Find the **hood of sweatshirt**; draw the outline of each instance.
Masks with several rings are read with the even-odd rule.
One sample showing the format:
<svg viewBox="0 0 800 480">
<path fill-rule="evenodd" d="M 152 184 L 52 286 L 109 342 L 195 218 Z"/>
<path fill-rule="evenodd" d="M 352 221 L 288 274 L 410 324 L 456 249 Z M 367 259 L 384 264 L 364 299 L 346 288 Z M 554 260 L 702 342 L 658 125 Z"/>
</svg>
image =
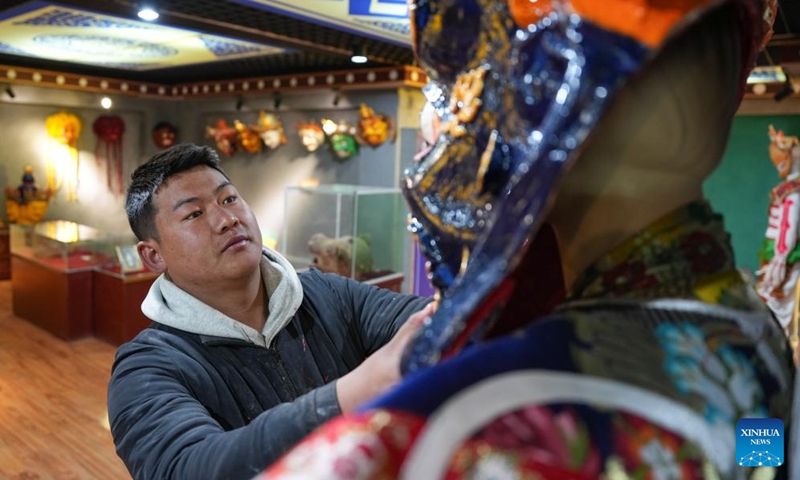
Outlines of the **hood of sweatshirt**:
<svg viewBox="0 0 800 480">
<path fill-rule="evenodd" d="M 278 332 L 286 326 L 302 303 L 303 291 L 298 275 L 288 260 L 278 253 L 264 246 L 260 266 L 265 292 L 269 301 L 269 315 L 261 332 L 229 317 L 199 300 L 180 288 L 163 274 L 156 279 L 142 304 L 142 313 L 153 321 L 184 331 L 201 335 L 242 340 L 268 348 Z"/>
</svg>

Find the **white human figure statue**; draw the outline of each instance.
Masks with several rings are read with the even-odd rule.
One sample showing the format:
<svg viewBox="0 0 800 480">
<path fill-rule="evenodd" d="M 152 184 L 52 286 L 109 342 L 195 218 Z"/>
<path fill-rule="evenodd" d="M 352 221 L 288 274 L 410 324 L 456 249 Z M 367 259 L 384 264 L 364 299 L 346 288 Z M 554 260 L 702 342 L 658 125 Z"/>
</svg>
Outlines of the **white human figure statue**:
<svg viewBox="0 0 800 480">
<path fill-rule="evenodd" d="M 800 224 L 800 139 L 796 136 L 787 136 L 781 131 L 776 131 L 771 124 L 769 130 L 770 144 L 769 148 L 770 156 L 782 180 L 770 193 L 769 220 L 766 232 L 764 246 L 761 252 L 762 267 L 759 272 L 758 292 L 773 312 L 788 335 L 794 351 L 796 361 L 800 342 L 797 316 L 795 311 L 798 283 L 800 276 L 800 246 L 798 246 L 798 228 Z"/>
</svg>

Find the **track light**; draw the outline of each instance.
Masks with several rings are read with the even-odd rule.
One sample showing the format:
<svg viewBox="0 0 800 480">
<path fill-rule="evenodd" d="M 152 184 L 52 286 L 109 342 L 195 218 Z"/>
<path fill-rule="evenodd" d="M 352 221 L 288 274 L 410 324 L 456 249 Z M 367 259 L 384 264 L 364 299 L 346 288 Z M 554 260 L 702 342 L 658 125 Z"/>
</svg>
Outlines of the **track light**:
<svg viewBox="0 0 800 480">
<path fill-rule="evenodd" d="M 366 51 L 365 46 L 359 45 L 354 47 L 351 58 L 351 62 L 359 64 L 365 63 L 369 60 L 366 56 Z"/>
<path fill-rule="evenodd" d="M 237 111 L 241 111 L 244 106 L 245 106 L 245 102 L 242 96 L 238 96 L 237 99 L 235 107 Z"/>
<path fill-rule="evenodd" d="M 12 99 L 16 98 L 16 94 L 12 88 L 11 85 L 7 85 L 5 89 L 5 93 Z"/>
<path fill-rule="evenodd" d="M 279 109 L 282 101 L 282 97 L 280 93 L 281 92 L 275 92 L 274 95 L 274 109 L 277 110 Z"/>
<path fill-rule="evenodd" d="M 341 90 L 337 89 L 333 89 L 335 94 L 333 100 L 333 106 L 338 106 L 342 98 L 342 95 Z"/>
</svg>

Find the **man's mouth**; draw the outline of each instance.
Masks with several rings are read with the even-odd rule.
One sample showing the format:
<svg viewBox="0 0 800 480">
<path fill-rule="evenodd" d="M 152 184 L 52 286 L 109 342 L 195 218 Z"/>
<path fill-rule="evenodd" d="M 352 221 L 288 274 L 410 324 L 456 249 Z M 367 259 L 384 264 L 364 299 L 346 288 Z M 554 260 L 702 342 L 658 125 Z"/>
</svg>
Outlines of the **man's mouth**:
<svg viewBox="0 0 800 480">
<path fill-rule="evenodd" d="M 248 242 L 249 242 L 249 237 L 242 235 L 236 235 L 227 242 L 222 250 L 223 253 L 233 247 L 234 248 L 240 246 L 242 246 Z"/>
</svg>

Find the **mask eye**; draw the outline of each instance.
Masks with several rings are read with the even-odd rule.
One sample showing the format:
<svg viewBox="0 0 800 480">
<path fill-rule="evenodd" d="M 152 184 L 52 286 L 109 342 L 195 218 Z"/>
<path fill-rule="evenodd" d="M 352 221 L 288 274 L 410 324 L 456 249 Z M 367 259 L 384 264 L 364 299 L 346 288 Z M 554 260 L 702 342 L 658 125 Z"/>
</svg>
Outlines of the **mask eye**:
<svg viewBox="0 0 800 480">
<path fill-rule="evenodd" d="M 508 0 L 508 5 L 511 16 L 518 27 L 522 28 L 526 28 L 531 25 L 536 23 L 541 19 L 549 14 L 553 11 L 552 0 Z"/>
</svg>

